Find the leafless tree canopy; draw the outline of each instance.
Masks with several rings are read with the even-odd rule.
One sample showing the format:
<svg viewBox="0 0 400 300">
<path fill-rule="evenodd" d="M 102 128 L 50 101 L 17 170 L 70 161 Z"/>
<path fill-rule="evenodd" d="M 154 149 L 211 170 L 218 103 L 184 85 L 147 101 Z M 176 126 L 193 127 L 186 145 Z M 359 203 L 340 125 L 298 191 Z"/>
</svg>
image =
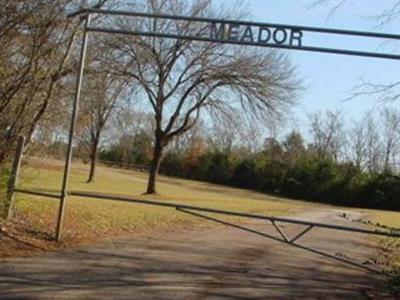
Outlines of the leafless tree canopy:
<svg viewBox="0 0 400 300">
<path fill-rule="evenodd" d="M 37 127 L 38 122 L 44 117 L 46 112 L 51 108 L 53 114 L 57 112 L 61 104 L 54 99 L 60 99 L 66 83 L 65 79 L 74 68 L 70 58 L 73 54 L 73 43 L 78 34 L 81 21 L 77 20 L 73 21 L 65 18 L 67 9 L 76 9 L 84 2 L 71 0 L 15 1 L 1 0 L 0 37 L 1 50 L 0 57 L 0 165 L 9 152 L 19 134 L 23 134 L 28 137 L 28 141 Z M 107 0 L 99 0 L 92 3 L 96 8 L 104 4 Z"/>
<path fill-rule="evenodd" d="M 342 118 L 340 112 L 327 111 L 325 118 L 319 113 L 313 114 L 310 118 L 311 127 L 310 132 L 313 140 L 312 147 L 320 159 L 334 159 L 336 162 L 341 156 L 344 143 L 344 138 L 343 123 Z"/>
<path fill-rule="evenodd" d="M 139 85 L 155 117 L 155 150 L 152 174 L 156 174 L 162 154 L 162 148 L 174 138 L 191 129 L 201 116 L 214 117 L 223 115 L 230 116 L 232 110 L 240 107 L 243 113 L 265 120 L 273 116 L 277 116 L 295 103 L 299 83 L 290 62 L 284 53 L 276 51 L 261 51 L 248 48 L 228 46 L 215 43 L 202 43 L 186 40 L 177 40 L 142 37 L 117 37 L 109 40 L 108 44 L 115 49 L 114 55 L 115 59 L 112 68 L 116 74 L 130 76 L 133 83 Z M 194 35 L 204 33 L 204 25 L 197 22 L 179 22 L 172 20 L 134 20 L 118 19 L 116 25 L 120 28 L 150 31 L 164 31 L 172 30 L 183 35 Z M 200 17 L 214 15 L 210 1 L 204 0 L 193 1 L 189 3 L 185 1 L 159 1 L 153 0 L 138 9 L 155 13 L 166 13 Z M 150 184 L 147 192 L 154 192 L 154 184 Z"/>
<path fill-rule="evenodd" d="M 83 96 L 80 134 L 89 136 L 93 146 L 91 156 L 95 158 L 100 136 L 120 94 L 122 81 L 139 90 L 132 98 L 142 100 L 147 112 L 151 111 L 154 118 L 154 151 L 149 183 L 148 192 L 155 192 L 155 181 L 164 147 L 177 137 L 193 128 L 200 118 L 209 121 L 216 118 L 228 120 L 234 116 L 233 112 L 239 111 L 248 118 L 269 122 L 289 109 L 296 101 L 296 95 L 300 85 L 292 65 L 284 52 L 263 50 L 212 43 L 157 38 L 96 35 L 90 42 L 93 47 L 89 55 L 89 66 L 85 75 L 86 83 Z M 30 138 L 38 128 L 53 128 L 44 121 L 55 121 L 70 113 L 69 105 L 75 80 L 79 49 L 75 42 L 81 33 L 82 18 L 66 19 L 66 13 L 81 7 L 100 7 L 115 1 L 102 0 L 90 1 L 69 0 L 45 1 L 0 1 L 2 16 L 0 22 L 0 40 L 2 47 L 0 59 L 0 164 L 9 153 L 18 135 L 23 134 Z M 197 17 L 241 17 L 242 11 L 236 8 L 232 12 L 214 7 L 210 0 L 184 1 L 180 0 L 119 1 L 124 8 L 155 13 L 164 13 Z M 183 35 L 195 35 L 204 33 L 206 24 L 198 22 L 136 18 L 108 17 L 97 16 L 92 23 L 107 26 L 148 31 L 174 32 Z"/>
<path fill-rule="evenodd" d="M 398 74 L 394 74 L 394 77 L 392 81 L 385 83 L 367 81 L 363 80 L 351 90 L 348 99 L 352 99 L 365 96 L 374 98 L 383 103 L 396 102 L 400 100 L 400 79 L 398 78 Z M 361 16 L 372 20 L 372 24 L 377 28 L 383 28 L 387 25 L 392 24 L 400 25 L 400 0 L 392 0 L 388 1 L 382 1 L 382 8 L 373 15 L 371 16 Z M 329 10 L 327 20 L 340 11 L 340 9 L 345 9 L 346 5 L 350 5 L 355 0 L 319 0 L 313 2 L 309 9 L 315 9 L 321 7 L 327 7 Z M 400 45 L 396 40 L 394 47 L 395 49 L 399 49 Z"/>
<path fill-rule="evenodd" d="M 86 77 L 86 88 L 80 116 L 82 131 L 80 135 L 80 138 L 87 146 L 91 163 L 88 180 L 88 182 L 94 181 L 95 173 L 96 161 L 100 144 L 101 136 L 106 127 L 112 113 L 115 110 L 118 100 L 126 90 L 127 83 L 125 79 L 111 75 L 108 71 L 97 68 L 93 68 Z M 136 122 L 136 120 L 131 120 L 132 122 Z"/>
</svg>

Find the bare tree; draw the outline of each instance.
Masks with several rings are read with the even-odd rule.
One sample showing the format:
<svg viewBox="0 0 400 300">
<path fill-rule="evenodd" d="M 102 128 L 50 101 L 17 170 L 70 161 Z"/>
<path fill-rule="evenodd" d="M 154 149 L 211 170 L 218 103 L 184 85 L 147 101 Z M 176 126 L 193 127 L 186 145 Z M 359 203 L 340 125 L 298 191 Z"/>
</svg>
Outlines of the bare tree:
<svg viewBox="0 0 400 300">
<path fill-rule="evenodd" d="M 116 105 L 117 101 L 121 95 L 126 84 L 125 80 L 111 76 L 106 72 L 97 72 L 89 74 L 86 86 L 88 91 L 87 90 L 83 104 L 84 106 L 82 115 L 87 116 L 88 124 L 84 133 L 89 146 L 90 169 L 87 182 L 93 182 L 95 178 L 95 172 L 97 157 L 101 136 L 110 117 Z"/>
<path fill-rule="evenodd" d="M 207 128 L 208 143 L 214 149 L 225 152 L 231 152 L 234 150 L 238 151 L 239 149 L 242 155 L 246 155 L 254 153 L 262 148 L 264 140 L 261 130 L 263 124 L 260 122 L 255 122 L 254 120 L 250 120 L 239 110 L 232 110 L 228 118 L 219 118 L 213 121 L 212 125 Z M 269 120 L 269 122 L 273 122 L 275 120 Z"/>
<path fill-rule="evenodd" d="M 363 81 L 361 82 L 351 89 L 349 99 L 353 99 L 366 96 L 369 97 L 373 97 L 382 103 L 389 103 L 396 102 L 400 100 L 400 80 L 397 80 L 390 83 L 376 83 L 368 81 Z"/>
<path fill-rule="evenodd" d="M 201 144 L 205 144 L 205 126 L 203 120 L 199 120 L 191 129 L 183 134 L 178 136 L 169 143 L 166 150 L 171 151 L 177 153 L 184 153 L 191 150 L 191 148 L 195 148 Z"/>
<path fill-rule="evenodd" d="M 365 121 L 366 132 L 367 150 L 367 168 L 369 172 L 379 172 L 381 168 L 381 162 L 382 144 L 380 135 L 378 132 L 378 126 L 376 122 L 372 116 L 368 115 Z"/>
<path fill-rule="evenodd" d="M 282 145 L 285 151 L 285 159 L 289 165 L 289 166 L 293 167 L 298 160 L 306 153 L 306 149 L 304 144 L 304 140 L 302 136 L 298 131 L 292 130 L 285 138 L 282 143 Z"/>
<path fill-rule="evenodd" d="M 347 136 L 347 145 L 348 145 L 346 153 L 346 158 L 353 162 L 359 170 L 363 170 L 367 164 L 368 158 L 368 126 L 365 125 L 368 124 L 370 117 L 370 113 L 368 113 L 361 121 L 355 122 L 351 128 L 349 128 L 349 132 Z"/>
<path fill-rule="evenodd" d="M 310 131 L 313 140 L 312 147 L 315 152 L 319 158 L 324 159 L 328 159 L 333 158 L 336 162 L 341 154 L 344 140 L 343 124 L 340 112 L 327 111 L 324 120 L 320 113 L 316 113 L 310 116 L 311 127 Z"/>
<path fill-rule="evenodd" d="M 79 118 L 80 124 L 83 129 L 80 135 L 81 144 L 85 145 L 89 153 L 90 167 L 87 183 L 94 182 L 97 158 L 102 135 L 111 116 L 116 107 L 118 99 L 122 100 L 128 90 L 126 77 L 116 76 L 109 67 L 108 61 L 113 59 L 113 49 L 104 44 L 101 36 L 93 36 L 90 41 L 91 51 L 88 56 L 87 70 L 84 85 L 83 101 L 81 101 L 81 113 Z M 130 92 L 134 92 L 132 88 Z"/>
<path fill-rule="evenodd" d="M 140 86 L 142 91 L 151 107 L 155 122 L 154 143 L 154 151 L 146 194 L 155 193 L 156 176 L 158 172 L 164 149 L 173 139 L 191 129 L 203 114 L 207 114 L 211 117 L 223 114 L 229 114 L 232 108 L 241 107 L 242 111 L 256 117 L 267 117 L 277 114 L 295 102 L 295 93 L 299 87 L 299 82 L 295 77 L 294 70 L 286 56 L 280 52 L 264 50 L 260 51 L 215 43 L 203 43 L 187 40 L 178 40 L 143 37 L 130 38 L 120 37 L 112 41 L 120 58 L 119 63 L 114 66 L 115 71 L 122 68 L 122 74 L 131 76 L 134 82 Z M 200 0 L 187 2 L 175 1 L 150 0 L 146 4 L 144 10 L 153 13 L 165 13 L 201 17 L 213 15 L 210 1 Z M 187 36 L 204 33 L 204 24 L 197 22 L 165 20 L 158 19 L 145 22 L 120 22 L 121 27 L 126 26 L 152 31 L 162 31 L 174 29 L 176 33 Z M 130 71 L 124 71 L 130 66 Z"/>
<path fill-rule="evenodd" d="M 105 136 L 107 145 L 109 146 L 118 145 L 121 152 L 122 166 L 128 167 L 129 163 L 133 159 L 132 154 L 138 146 L 134 142 L 140 140 L 140 136 L 151 136 L 154 131 L 153 117 L 149 114 L 138 110 L 129 102 L 121 105 L 117 105 L 108 130 L 108 136 Z M 147 148 L 147 145 L 140 145 L 144 148 Z M 148 156 L 147 149 L 146 151 L 146 157 Z"/>
<path fill-rule="evenodd" d="M 212 148 L 224 152 L 231 152 L 235 146 L 237 147 L 240 142 L 240 135 L 242 123 L 237 113 L 231 111 L 231 117 L 228 119 L 223 119 L 213 123 L 212 127 L 208 129 L 208 142 Z"/>
<path fill-rule="evenodd" d="M 365 96 L 374 97 L 379 101 L 384 103 L 398 101 L 400 100 L 400 77 L 399 79 L 396 73 L 394 79 L 390 82 L 384 83 L 368 81 L 369 80 L 361 80 L 350 92 L 349 99 Z M 400 24 L 400 0 L 390 0 L 388 1 L 382 1 L 381 9 L 372 16 L 362 16 L 364 17 L 368 17 L 372 20 L 376 27 L 381 28 L 389 24 Z M 329 7 L 328 18 L 331 17 L 347 4 L 350 5 L 353 0 L 318 0 L 313 2 L 310 8 L 317 8 L 321 6 Z M 396 40 L 393 45 L 393 49 L 398 50 L 400 45 Z"/>
<path fill-rule="evenodd" d="M 392 167 L 391 160 L 397 156 L 399 152 L 400 148 L 400 113 L 398 110 L 385 108 L 381 113 L 381 117 L 383 122 L 383 145 L 384 149 L 383 162 L 383 172 L 389 172 L 393 169 Z"/>
<path fill-rule="evenodd" d="M 27 136 L 28 143 L 39 122 L 47 111 L 52 107 L 56 107 L 61 94 L 65 83 L 62 79 L 71 73 L 74 67 L 68 60 L 72 53 L 74 40 L 79 34 L 79 26 L 81 21 L 73 21 L 65 18 L 67 8 L 77 8 L 81 1 L 74 0 L 14 1 L 0 0 L 0 6 L 2 10 L 0 20 L 0 41 L 2 48 L 0 56 L 0 166 L 12 148 L 18 135 L 23 134 Z M 107 0 L 97 0 L 94 6 L 99 7 L 104 4 Z"/>
</svg>

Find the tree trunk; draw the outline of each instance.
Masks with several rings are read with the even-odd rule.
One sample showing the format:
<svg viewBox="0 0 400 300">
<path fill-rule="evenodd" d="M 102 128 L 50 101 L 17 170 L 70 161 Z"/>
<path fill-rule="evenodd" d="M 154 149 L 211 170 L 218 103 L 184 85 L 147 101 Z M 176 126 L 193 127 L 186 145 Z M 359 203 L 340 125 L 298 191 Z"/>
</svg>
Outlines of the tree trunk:
<svg viewBox="0 0 400 300">
<path fill-rule="evenodd" d="M 153 194 L 157 193 L 156 190 L 155 185 L 156 181 L 156 177 L 158 173 L 162 157 L 163 147 L 162 143 L 160 141 L 156 141 L 156 142 L 153 153 L 153 157 L 150 169 L 148 184 L 146 193 L 144 194 Z"/>
<path fill-rule="evenodd" d="M 99 140 L 98 135 L 97 135 L 93 142 L 92 146 L 91 144 L 90 159 L 90 169 L 89 176 L 87 182 L 87 183 L 94 182 L 95 175 L 95 171 L 97 159 L 97 153 Z"/>
<path fill-rule="evenodd" d="M 0 172 L 1 172 L 3 168 L 3 164 L 5 159 L 5 154 L 4 152 L 0 150 Z"/>
<path fill-rule="evenodd" d="M 389 161 L 390 163 L 391 150 L 390 141 L 386 146 L 385 152 L 384 163 L 383 169 L 384 173 L 388 173 L 390 172 Z"/>
</svg>

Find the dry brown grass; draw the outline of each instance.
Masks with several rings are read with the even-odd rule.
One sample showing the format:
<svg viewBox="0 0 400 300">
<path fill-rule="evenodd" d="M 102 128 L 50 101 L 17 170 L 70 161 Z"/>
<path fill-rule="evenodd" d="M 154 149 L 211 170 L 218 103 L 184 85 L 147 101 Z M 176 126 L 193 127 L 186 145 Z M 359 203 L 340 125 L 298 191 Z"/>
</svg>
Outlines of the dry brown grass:
<svg viewBox="0 0 400 300">
<path fill-rule="evenodd" d="M 74 162 L 71 175 L 70 189 L 112 193 L 131 196 L 137 198 L 173 202 L 204 207 L 208 207 L 269 215 L 289 215 L 301 211 L 324 206 L 319 204 L 285 199 L 252 191 L 216 185 L 202 182 L 159 176 L 158 183 L 159 195 L 151 196 L 141 195 L 145 189 L 147 180 L 147 174 L 142 172 L 111 168 L 99 166 L 95 183 L 86 183 L 88 166 L 78 162 Z M 187 230 L 207 226 L 214 226 L 206 222 L 178 212 L 173 209 L 112 201 L 83 198 L 69 197 L 67 201 L 63 241 L 61 247 L 73 244 L 90 242 L 98 239 L 119 237 L 125 235 L 136 235 L 147 234 L 153 231 L 168 233 L 183 229 Z M 17 216 L 12 223 L 2 224 L 16 240 L 6 239 L 11 246 L 2 248 L 8 250 L 2 253 L 0 248 L 0 256 L 4 256 L 18 252 L 23 253 L 40 249 L 57 248 L 61 245 L 50 240 L 54 235 L 58 206 L 58 200 L 17 194 L 16 211 Z M 24 164 L 21 174 L 20 187 L 25 188 L 43 189 L 59 191 L 61 186 L 62 172 L 62 162 L 52 159 L 41 159 L 35 158 Z M 396 227 L 400 219 L 398 213 L 370 210 L 366 211 L 374 221 Z M 3 238 L 2 245 L 6 244 Z"/>
<path fill-rule="evenodd" d="M 311 204 L 267 195 L 247 190 L 232 188 L 201 182 L 159 176 L 158 183 L 159 195 L 149 196 L 141 195 L 145 189 L 147 180 L 147 174 L 142 172 L 111 168 L 98 166 L 96 181 L 90 184 L 86 183 L 88 166 L 75 161 L 72 168 L 70 190 L 83 190 L 132 196 L 136 198 L 172 202 L 191 205 L 271 215 L 287 215 L 316 204 Z M 67 202 L 63 240 L 65 245 L 89 242 L 102 238 L 112 238 L 124 235 L 135 235 L 146 234 L 155 230 L 166 233 L 183 229 L 187 230 L 212 225 L 199 219 L 180 213 L 173 209 L 121 202 L 83 198 L 69 197 Z M 61 247 L 52 241 L 58 209 L 58 200 L 18 194 L 16 200 L 16 217 L 12 223 L 3 224 L 9 235 L 16 239 L 5 238 L 8 242 L 3 241 L 2 245 L 8 244 L 7 251 L 0 252 L 0 256 L 14 255 L 16 251 L 23 254 L 30 249 L 34 251 L 42 249 L 51 249 Z M 36 158 L 27 160 L 22 168 L 20 184 L 20 188 L 41 189 L 59 191 L 61 186 L 62 172 L 62 162 L 52 159 L 40 159 Z"/>
</svg>

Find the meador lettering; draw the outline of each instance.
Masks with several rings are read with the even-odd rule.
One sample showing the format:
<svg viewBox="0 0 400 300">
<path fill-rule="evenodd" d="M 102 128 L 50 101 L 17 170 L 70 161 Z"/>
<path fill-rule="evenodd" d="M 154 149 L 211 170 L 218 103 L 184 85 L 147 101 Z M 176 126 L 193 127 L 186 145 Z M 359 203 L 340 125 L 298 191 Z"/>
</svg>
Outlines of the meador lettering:
<svg viewBox="0 0 400 300">
<path fill-rule="evenodd" d="M 212 22 L 209 27 L 210 29 L 209 36 L 211 39 L 227 41 L 252 43 L 257 44 L 269 44 L 286 45 L 300 47 L 302 46 L 302 38 L 303 34 L 301 30 L 291 28 L 259 26 L 241 25 L 230 23 L 222 23 Z"/>
</svg>

